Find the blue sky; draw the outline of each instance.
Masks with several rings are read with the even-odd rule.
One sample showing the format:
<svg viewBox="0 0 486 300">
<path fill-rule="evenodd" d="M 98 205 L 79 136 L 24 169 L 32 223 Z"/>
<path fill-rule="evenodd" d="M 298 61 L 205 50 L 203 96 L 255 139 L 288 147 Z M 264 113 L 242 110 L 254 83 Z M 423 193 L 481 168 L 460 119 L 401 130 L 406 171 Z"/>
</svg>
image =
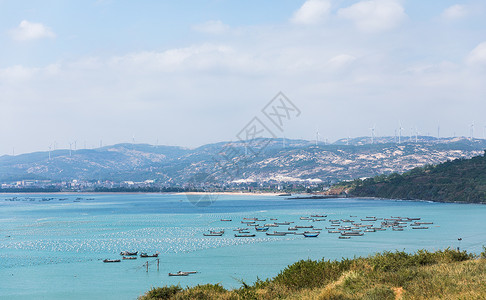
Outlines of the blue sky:
<svg viewBox="0 0 486 300">
<path fill-rule="evenodd" d="M 439 0 L 423 1 L 399 0 L 215 1 L 0 1 L 0 154 L 21 153 L 45 149 L 55 144 L 57 148 L 66 148 L 75 140 L 80 147 L 123 142 L 157 143 L 193 147 L 206 143 L 236 139 L 236 134 L 255 116 L 261 116 L 261 110 L 277 92 L 283 91 L 303 113 L 285 127 L 285 136 L 292 138 L 313 139 L 318 128 L 322 139 L 334 140 L 338 138 L 369 135 L 371 126 L 375 126 L 378 135 L 392 135 L 401 122 L 405 132 L 417 131 L 421 134 L 435 134 L 440 123 L 442 135 L 469 135 L 473 121 L 476 137 L 483 137 L 486 129 L 486 3 L 480 0 L 460 1 Z"/>
</svg>

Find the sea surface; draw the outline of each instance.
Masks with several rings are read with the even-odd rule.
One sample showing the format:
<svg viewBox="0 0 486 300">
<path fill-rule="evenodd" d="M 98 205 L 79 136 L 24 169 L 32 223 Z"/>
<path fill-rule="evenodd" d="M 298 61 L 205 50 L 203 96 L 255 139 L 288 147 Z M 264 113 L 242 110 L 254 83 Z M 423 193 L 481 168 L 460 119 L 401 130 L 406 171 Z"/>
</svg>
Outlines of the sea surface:
<svg viewBox="0 0 486 300">
<path fill-rule="evenodd" d="M 277 196 L 219 195 L 206 202 L 180 194 L 29 195 L 5 195 L 0 195 L 0 299 L 135 299 L 152 287 L 177 284 L 183 287 L 209 283 L 219 283 L 228 288 L 238 288 L 242 282 L 251 283 L 258 278 L 263 279 L 275 276 L 288 265 L 302 259 L 339 259 L 343 257 L 366 256 L 376 252 L 402 250 L 412 252 L 418 249 L 436 250 L 449 247 L 479 253 L 486 244 L 486 206 L 469 204 L 449 204 L 420 201 L 405 201 L 366 199 L 291 200 Z M 371 216 L 381 218 L 400 217 L 421 218 L 421 222 L 433 222 L 428 229 L 413 229 L 408 225 L 401 231 L 386 230 L 366 233 L 362 236 L 343 239 L 325 229 L 331 219 L 351 219 L 356 221 Z M 233 229 L 240 227 L 249 227 L 252 234 L 256 231 L 242 222 L 245 218 L 267 219 L 259 224 L 287 221 L 292 222 L 290 226 L 312 226 L 323 229 L 318 238 L 306 238 L 302 235 L 268 236 L 264 233 L 256 233 L 256 237 L 248 238 L 235 237 Z M 123 260 L 119 263 L 103 263 L 103 259 L 119 259 L 121 250 L 159 253 L 159 258 L 138 258 L 134 260 Z M 226 230 L 222 237 L 206 237 L 202 234 L 211 231 Z M 170 277 L 168 272 L 198 271 L 188 276 Z M 324 221 L 300 220 L 311 215 L 327 215 Z M 288 226 L 279 226 L 269 230 L 287 231 Z M 220 219 L 232 219 L 226 223 Z"/>
</svg>

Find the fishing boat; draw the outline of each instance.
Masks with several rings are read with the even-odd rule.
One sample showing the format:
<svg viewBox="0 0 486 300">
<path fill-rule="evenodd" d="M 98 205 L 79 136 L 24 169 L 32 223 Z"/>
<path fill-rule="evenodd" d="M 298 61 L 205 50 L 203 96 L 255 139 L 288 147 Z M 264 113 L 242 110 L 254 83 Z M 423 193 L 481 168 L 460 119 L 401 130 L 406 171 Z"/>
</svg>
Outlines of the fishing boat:
<svg viewBox="0 0 486 300">
<path fill-rule="evenodd" d="M 203 236 L 221 236 L 224 234 L 222 233 L 214 233 L 210 232 L 212 233 L 203 233 Z"/>
<path fill-rule="evenodd" d="M 233 236 L 238 237 L 254 237 L 257 235 L 253 234 L 236 234 Z"/>
<path fill-rule="evenodd" d="M 266 235 L 269 236 L 285 236 L 286 234 L 287 233 L 279 232 L 275 232 L 271 233 L 267 232 Z"/>
<path fill-rule="evenodd" d="M 340 233 L 340 231 L 332 230 L 328 230 L 328 233 Z"/>
<path fill-rule="evenodd" d="M 313 228 L 313 226 L 312 225 L 306 226 L 301 226 L 297 225 L 297 226 L 294 227 L 297 228 L 302 228 L 300 229 L 309 228 Z"/>
<path fill-rule="evenodd" d="M 123 251 L 119 253 L 121 254 L 119 255 L 126 256 L 136 256 L 138 253 L 138 251 L 136 252 Z"/>
<path fill-rule="evenodd" d="M 311 215 L 311 217 L 316 218 L 324 218 L 328 216 L 326 215 Z"/>
<path fill-rule="evenodd" d="M 315 233 L 305 233 L 303 234 L 305 238 L 306 237 L 318 237 L 319 233 L 319 232 Z"/>
<path fill-rule="evenodd" d="M 288 230 L 291 231 L 296 231 L 299 230 L 295 227 L 289 227 Z"/>
<path fill-rule="evenodd" d="M 222 231 L 210 231 L 211 234 L 224 234 L 224 230 L 220 230 Z"/>
<path fill-rule="evenodd" d="M 231 219 L 220 219 L 220 221 L 226 222 L 230 222 L 233 220 Z"/>
<path fill-rule="evenodd" d="M 275 222 L 276 225 L 290 225 L 291 222 Z"/>
<path fill-rule="evenodd" d="M 142 253 L 141 252 L 140 257 L 145 258 L 154 257 L 158 257 L 159 254 L 157 253 L 150 255 L 149 255 L 146 253 Z"/>
<path fill-rule="evenodd" d="M 189 274 L 190 273 L 180 271 L 176 273 L 168 273 L 169 276 L 188 276 Z"/>
<path fill-rule="evenodd" d="M 112 263 L 121 262 L 121 260 L 119 259 L 106 259 L 102 261 L 105 263 Z"/>
<path fill-rule="evenodd" d="M 393 231 L 404 231 L 404 229 L 402 228 L 392 228 Z"/>
<path fill-rule="evenodd" d="M 267 223 L 269 224 L 264 224 L 264 227 L 277 227 L 280 226 L 274 223 Z"/>
<path fill-rule="evenodd" d="M 341 232 L 341 235 L 344 236 L 363 236 L 364 234 L 365 233 L 355 232 Z"/>
<path fill-rule="evenodd" d="M 412 229 L 429 229 L 429 227 L 412 227 Z"/>
<path fill-rule="evenodd" d="M 255 227 L 256 231 L 263 232 L 269 231 L 268 230 L 269 228 L 267 227 Z"/>
<path fill-rule="evenodd" d="M 135 256 L 123 256 L 122 259 L 125 260 L 133 260 L 138 258 Z"/>
<path fill-rule="evenodd" d="M 312 218 L 308 217 L 300 217 L 300 220 L 312 220 Z"/>
<path fill-rule="evenodd" d="M 349 239 L 352 237 L 348 236 L 339 236 L 339 239 Z"/>
</svg>

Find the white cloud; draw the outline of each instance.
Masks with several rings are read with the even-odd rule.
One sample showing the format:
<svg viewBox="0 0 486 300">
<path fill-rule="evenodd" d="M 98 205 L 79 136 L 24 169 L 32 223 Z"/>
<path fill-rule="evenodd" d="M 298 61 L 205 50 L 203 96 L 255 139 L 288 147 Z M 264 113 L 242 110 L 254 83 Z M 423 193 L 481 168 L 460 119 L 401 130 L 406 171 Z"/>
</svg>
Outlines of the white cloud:
<svg viewBox="0 0 486 300">
<path fill-rule="evenodd" d="M 219 20 L 212 20 L 193 26 L 193 29 L 200 32 L 211 34 L 220 34 L 224 33 L 228 31 L 230 27 Z"/>
<path fill-rule="evenodd" d="M 486 41 L 481 43 L 471 51 L 467 59 L 468 64 L 473 65 L 486 65 Z"/>
<path fill-rule="evenodd" d="M 328 62 L 329 67 L 338 69 L 346 66 L 350 64 L 357 59 L 356 58 L 356 57 L 346 54 L 340 54 L 330 59 Z"/>
<path fill-rule="evenodd" d="M 324 19 L 330 13 L 331 5 L 330 1 L 326 0 L 307 0 L 294 14 L 291 21 L 298 24 L 314 24 L 318 23 Z"/>
<path fill-rule="evenodd" d="M 468 12 L 467 8 L 463 5 L 455 4 L 457 5 L 453 5 L 444 10 L 443 14 L 442 12 L 442 17 L 449 20 L 458 19 L 465 17 L 468 13 Z"/>
<path fill-rule="evenodd" d="M 397 27 L 400 23 L 406 19 L 406 15 L 404 9 L 398 1 L 392 0 L 368 0 L 359 2 L 349 7 L 338 10 L 338 16 L 353 21 L 358 29 L 361 31 L 370 33 L 386 31 Z"/>
<path fill-rule="evenodd" d="M 41 23 L 35 23 L 24 20 L 20 22 L 19 27 L 10 30 L 10 34 L 12 38 L 18 41 L 26 41 L 39 39 L 46 38 L 54 38 L 56 35 L 52 32 L 50 28 L 47 27 Z"/>
</svg>

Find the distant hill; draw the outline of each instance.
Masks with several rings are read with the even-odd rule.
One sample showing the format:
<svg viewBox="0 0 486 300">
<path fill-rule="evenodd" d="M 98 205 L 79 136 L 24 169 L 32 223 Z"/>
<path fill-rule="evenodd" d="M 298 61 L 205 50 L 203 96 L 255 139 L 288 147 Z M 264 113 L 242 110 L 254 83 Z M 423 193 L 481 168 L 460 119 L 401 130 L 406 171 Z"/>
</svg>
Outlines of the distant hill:
<svg viewBox="0 0 486 300">
<path fill-rule="evenodd" d="M 75 151 L 57 150 L 50 152 L 39 152 L 13 156 L 5 155 L 0 157 L 0 182 L 4 182 L 31 179 L 60 181 L 76 179 L 90 181 L 141 181 L 150 180 L 170 186 L 180 185 L 209 174 L 215 183 L 276 181 L 285 182 L 320 182 L 325 185 L 341 181 L 392 173 L 402 173 L 414 168 L 430 164 L 435 164 L 459 158 L 469 158 L 481 154 L 486 147 L 486 140 L 461 138 L 438 139 L 427 137 L 403 137 L 400 144 L 396 143 L 394 137 L 376 138 L 372 145 L 369 136 L 350 140 L 341 140 L 333 144 L 316 143 L 311 141 L 274 139 L 266 141 L 252 141 L 251 149 L 240 142 L 208 144 L 194 149 L 169 146 L 157 146 L 145 144 L 120 144 L 94 149 L 84 149 Z"/>
<path fill-rule="evenodd" d="M 350 182 L 341 183 L 332 188 L 331 191 L 346 191 L 351 194 L 356 196 L 390 198 L 391 199 L 416 199 L 447 202 L 486 203 L 486 155 L 474 157 L 470 159 L 463 159 L 463 158 L 445 162 L 435 166 L 430 165 L 413 169 L 401 175 L 395 173 L 387 176 L 383 175 L 363 180 L 357 180 Z"/>
</svg>

